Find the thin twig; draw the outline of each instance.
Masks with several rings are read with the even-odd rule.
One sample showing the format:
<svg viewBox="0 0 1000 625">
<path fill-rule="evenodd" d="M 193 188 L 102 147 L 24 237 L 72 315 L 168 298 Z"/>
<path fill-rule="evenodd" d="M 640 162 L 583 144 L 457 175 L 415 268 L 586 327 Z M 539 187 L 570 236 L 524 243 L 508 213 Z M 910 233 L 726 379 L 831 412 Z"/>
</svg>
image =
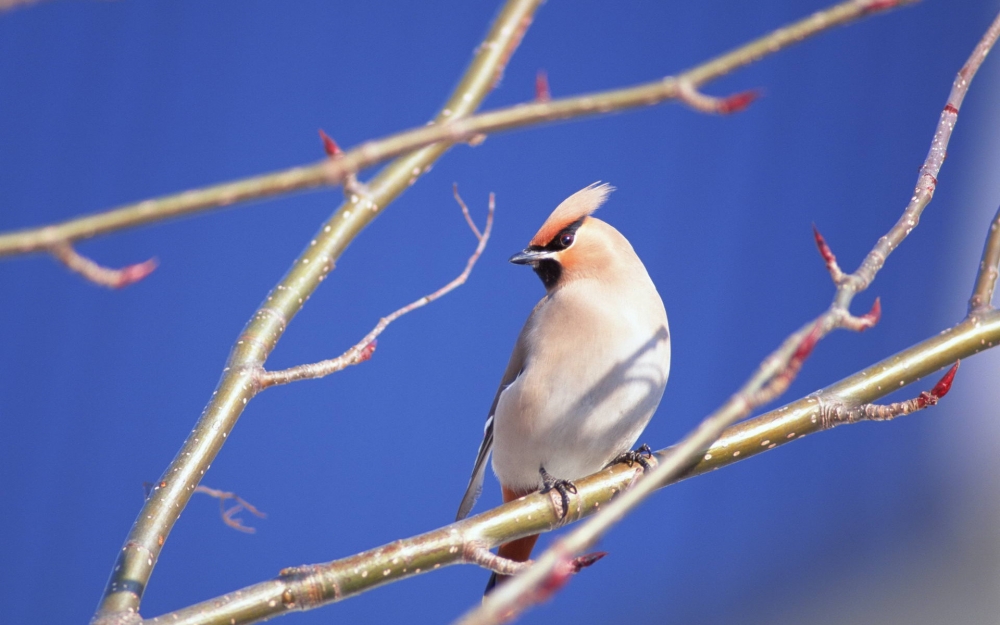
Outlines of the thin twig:
<svg viewBox="0 0 1000 625">
<path fill-rule="evenodd" d="M 446 106 L 440 119 L 435 123 L 367 142 L 345 152 L 338 158 L 126 205 L 115 209 L 47 226 L 0 234 L 0 257 L 42 251 L 57 241 L 74 241 L 247 201 L 323 186 L 340 184 L 349 176 L 378 163 L 432 144 L 470 142 L 478 145 L 488 134 L 558 121 L 563 121 L 662 103 L 680 97 L 679 84 L 688 84 L 695 88 L 823 31 L 884 10 L 911 3 L 917 0 L 847 0 L 717 57 L 680 74 L 633 86 L 543 102 L 535 102 L 469 116 L 456 115 L 459 106 Z"/>
<path fill-rule="evenodd" d="M 265 371 L 260 374 L 259 381 L 261 388 L 284 384 L 301 380 L 321 378 L 353 365 L 366 361 L 373 355 L 377 344 L 376 338 L 396 319 L 441 297 L 465 283 L 487 244 L 492 231 L 495 206 L 494 194 L 490 194 L 485 228 L 480 232 L 469 214 L 467 207 L 458 194 L 456 185 L 454 193 L 471 229 L 478 240 L 478 244 L 461 274 L 440 289 L 409 304 L 380 319 L 376 326 L 360 341 L 341 355 L 335 358 L 275 371 Z"/>
<path fill-rule="evenodd" d="M 853 318 L 848 311 L 852 298 L 870 284 L 888 256 L 916 226 L 922 211 L 931 200 L 961 103 L 977 69 L 1000 34 L 999 14 L 958 74 L 918 178 L 917 188 L 901 219 L 876 244 L 857 270 L 838 283 L 833 302 L 820 317 L 788 337 L 781 346 L 764 361 L 740 390 L 721 407 L 707 417 L 638 482 L 594 517 L 555 543 L 537 559 L 535 565 L 497 589 L 460 620 L 461 625 L 481 625 L 498 623 L 528 608 L 546 594 L 540 591 L 557 579 L 566 562 L 594 545 L 596 541 L 657 489 L 665 485 L 691 467 L 722 434 L 724 430 L 746 416 L 763 401 L 769 400 L 776 394 L 772 391 L 787 388 L 786 378 L 793 377 L 802 360 L 801 355 L 810 345 L 835 328 L 864 329 L 874 324 L 880 315 L 879 304 L 865 317 Z M 830 268 L 832 253 L 824 243 L 819 249 Z"/>
<path fill-rule="evenodd" d="M 992 309 L 992 303 L 995 286 L 998 278 L 998 267 L 1000 267 L 1000 210 L 999 208 L 990 225 L 989 234 L 985 243 L 981 261 L 977 275 L 973 292 L 969 304 L 969 314 L 978 314 Z"/>
<path fill-rule="evenodd" d="M 205 494 L 219 500 L 220 514 L 225 524 L 233 529 L 246 533 L 252 534 L 256 532 L 255 528 L 245 525 L 241 519 L 235 516 L 245 509 L 258 518 L 266 518 L 266 514 L 262 512 L 245 500 L 234 493 L 211 488 L 203 485 L 198 485 L 193 492 Z M 235 505 L 226 508 L 226 501 L 235 501 Z"/>
<path fill-rule="evenodd" d="M 114 289 L 119 289 L 135 283 L 145 278 L 157 268 L 158 261 L 154 258 L 118 269 L 105 267 L 78 253 L 70 243 L 62 242 L 51 245 L 49 249 L 52 256 L 72 271 L 82 276 L 92 283 Z"/>
<path fill-rule="evenodd" d="M 143 593 L 167 538 L 202 476 L 216 457 L 247 404 L 260 389 L 256 379 L 291 319 L 296 315 L 355 237 L 384 209 L 446 152 L 449 145 L 439 144 L 409 152 L 390 163 L 368 183 L 375 210 L 360 210 L 352 201 L 344 202 L 322 226 L 283 278 L 267 296 L 262 306 L 254 313 L 230 352 L 222 377 L 190 434 L 160 479 L 167 485 L 154 492 L 146 501 L 118 554 L 92 625 L 110 625 L 139 612 Z M 463 76 L 433 121 L 436 125 L 473 114 L 493 87 L 521 40 L 543 0 L 508 0 L 499 12 Z M 327 160 L 324 168 L 348 159 L 346 153 L 343 159 Z M 178 207 L 185 206 L 184 194 L 175 197 Z M 263 185 L 259 179 L 247 184 Z"/>
<path fill-rule="evenodd" d="M 832 402 L 825 403 L 822 418 L 831 427 L 835 425 L 858 422 L 863 420 L 878 421 L 888 421 L 900 416 L 904 416 L 937 404 L 950 390 L 959 366 L 957 361 L 945 374 L 931 390 L 922 392 L 916 397 L 908 400 L 886 404 L 867 403 L 856 406 L 849 406 Z"/>
</svg>

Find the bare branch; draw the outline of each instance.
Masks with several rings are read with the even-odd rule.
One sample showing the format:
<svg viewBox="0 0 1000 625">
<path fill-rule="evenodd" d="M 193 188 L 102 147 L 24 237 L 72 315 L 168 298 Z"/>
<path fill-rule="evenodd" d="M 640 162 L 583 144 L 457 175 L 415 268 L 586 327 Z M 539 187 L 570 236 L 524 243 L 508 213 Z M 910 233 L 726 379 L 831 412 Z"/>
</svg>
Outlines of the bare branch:
<svg viewBox="0 0 1000 625">
<path fill-rule="evenodd" d="M 839 327 L 862 330 L 876 323 L 881 313 L 878 299 L 868 315 L 855 319 L 850 316 L 848 308 L 854 296 L 870 284 L 888 256 L 915 227 L 923 210 L 931 199 L 959 109 L 973 76 L 1000 33 L 1000 15 L 998 15 L 957 77 L 918 178 L 917 188 L 901 219 L 879 240 L 858 269 L 838 283 L 835 297 L 829 308 L 815 321 L 794 333 L 762 363 L 740 390 L 721 407 L 706 418 L 636 484 L 594 517 L 554 544 L 538 558 L 534 566 L 498 588 L 484 599 L 481 605 L 460 620 L 463 625 L 498 623 L 531 606 L 540 589 L 547 586 L 569 559 L 589 548 L 602 536 L 657 489 L 665 485 L 691 467 L 722 434 L 725 429 L 746 416 L 762 401 L 768 401 L 785 389 L 814 342 L 833 329 Z M 818 235 L 817 244 L 829 268 L 834 255 Z"/>
<path fill-rule="evenodd" d="M 463 107 L 446 105 L 436 123 L 367 142 L 345 152 L 338 158 L 126 205 L 116 209 L 43 227 L 0 234 L 0 257 L 46 250 L 55 241 L 74 241 L 247 201 L 323 186 L 339 184 L 352 174 L 389 159 L 434 144 L 479 143 L 490 133 L 653 105 L 680 97 L 679 84 L 688 84 L 695 88 L 821 32 L 880 11 L 911 3 L 917 0 L 848 0 L 767 35 L 677 75 L 634 86 L 548 101 L 525 104 L 472 116 L 455 114 Z M 751 97 L 745 93 L 736 95 L 728 105 L 732 112 L 749 103 Z M 485 49 L 481 45 L 476 54 L 483 54 Z"/>
<path fill-rule="evenodd" d="M 937 178 L 946 156 L 948 144 L 958 118 L 959 111 L 975 74 L 1000 34 L 1000 15 L 992 23 L 966 62 L 957 74 L 947 101 L 942 111 L 929 151 L 920 171 L 914 193 L 901 218 L 866 257 L 852 278 L 854 293 L 866 289 L 889 255 L 916 226 L 923 210 L 931 200 L 937 185 Z"/>
<path fill-rule="evenodd" d="M 454 189 L 455 196 L 471 229 L 479 242 L 461 274 L 440 289 L 409 304 L 380 319 L 378 323 L 364 338 L 341 355 L 335 358 L 276 371 L 263 371 L 258 378 L 261 389 L 306 379 L 317 379 L 332 374 L 345 368 L 368 360 L 373 354 L 377 345 L 377 337 L 396 319 L 443 296 L 465 283 L 472 270 L 487 244 L 492 230 L 495 206 L 495 198 L 491 192 L 489 199 L 489 208 L 485 227 L 481 233 L 469 214 L 467 207 L 458 194 L 457 184 Z"/>
<path fill-rule="evenodd" d="M 69 242 L 61 242 L 50 245 L 49 251 L 56 259 L 72 271 L 82 276 L 92 283 L 114 289 L 120 289 L 144 279 L 156 269 L 158 262 L 155 258 L 137 264 L 129 265 L 120 269 L 114 269 L 102 266 L 77 252 Z"/>
<path fill-rule="evenodd" d="M 211 488 L 203 485 L 198 485 L 193 492 L 205 494 L 219 500 L 220 513 L 224 523 L 233 529 L 246 533 L 252 534 L 256 532 L 255 528 L 245 525 L 240 518 L 235 516 L 245 509 L 258 518 L 266 518 L 266 514 L 260 511 L 251 504 L 234 493 Z M 236 501 L 235 505 L 226 508 L 226 501 Z"/>
<path fill-rule="evenodd" d="M 1000 209 L 998 209 L 991 224 L 985 245 L 974 288 L 969 304 L 969 314 L 978 314 L 992 309 L 992 303 L 995 286 L 998 278 L 998 266 L 1000 266 Z"/>
</svg>

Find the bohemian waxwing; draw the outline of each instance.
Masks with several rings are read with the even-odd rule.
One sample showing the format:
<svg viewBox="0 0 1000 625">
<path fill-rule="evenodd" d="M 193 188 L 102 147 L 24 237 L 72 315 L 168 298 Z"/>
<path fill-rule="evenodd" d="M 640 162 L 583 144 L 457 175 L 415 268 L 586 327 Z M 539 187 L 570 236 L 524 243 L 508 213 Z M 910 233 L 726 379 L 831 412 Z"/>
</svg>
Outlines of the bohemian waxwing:
<svg viewBox="0 0 1000 625">
<path fill-rule="evenodd" d="M 505 503 L 535 491 L 557 489 L 562 496 L 564 515 L 569 507 L 566 491 L 576 492 L 570 481 L 596 472 L 629 452 L 659 404 L 669 374 L 670 340 L 664 305 L 645 268 L 627 240 L 612 226 L 590 215 L 605 201 L 613 186 L 593 184 L 571 195 L 554 210 L 525 250 L 509 258 L 512 263 L 530 265 L 542 281 L 547 293 L 533 309 L 518 338 L 492 404 L 471 478 L 456 517 L 466 518 L 481 492 L 487 459 L 493 454 L 493 469 L 500 483 Z M 536 541 L 537 534 L 500 545 L 498 554 L 506 558 L 526 562 Z M 495 573 L 487 587 L 487 593 L 499 581 Z"/>
</svg>

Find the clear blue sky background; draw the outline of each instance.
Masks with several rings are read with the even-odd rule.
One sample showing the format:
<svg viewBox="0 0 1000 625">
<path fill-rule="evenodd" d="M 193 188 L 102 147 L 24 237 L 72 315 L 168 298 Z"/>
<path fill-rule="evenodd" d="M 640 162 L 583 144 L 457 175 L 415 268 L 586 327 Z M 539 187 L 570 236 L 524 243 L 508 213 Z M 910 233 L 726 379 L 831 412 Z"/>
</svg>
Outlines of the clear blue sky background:
<svg viewBox="0 0 1000 625">
<path fill-rule="evenodd" d="M 783 336 L 826 306 L 833 290 L 811 240 L 810 223 L 817 223 L 849 270 L 898 216 L 909 197 L 953 77 L 999 7 L 996 0 L 928 1 L 821 35 L 705 88 L 714 95 L 760 86 L 766 96 L 743 114 L 721 119 L 668 105 L 615 116 L 494 136 L 477 148 L 457 147 L 362 234 L 292 325 L 268 365 L 281 367 L 333 356 L 355 342 L 385 313 L 440 286 L 458 272 L 475 244 L 450 196 L 454 181 L 481 220 L 488 192 L 497 192 L 496 234 L 467 286 L 390 327 L 371 361 L 327 379 L 271 390 L 252 401 L 204 483 L 243 495 L 269 514 L 252 537 L 223 526 L 214 501 L 196 496 L 169 538 L 141 610 L 150 617 L 274 576 L 284 566 L 331 560 L 450 523 L 466 482 L 492 396 L 519 327 L 543 289 L 531 271 L 506 263 L 564 196 L 598 179 L 619 187 L 600 214 L 630 238 L 666 301 L 673 333 L 674 368 L 663 402 L 642 440 L 658 448 L 672 443 L 726 398 Z M 275 2 L 121 0 L 117 2 L 54 1 L 0 15 L 0 229 L 49 223 L 131 201 L 313 161 L 323 154 L 315 131 L 322 126 L 344 146 L 426 122 L 454 84 L 497 9 L 497 2 Z M 102 263 L 120 266 L 156 255 L 162 265 L 148 280 L 118 293 L 96 288 L 40 255 L 0 262 L 0 602 L 5 623 L 84 623 L 98 601 L 113 560 L 143 500 L 143 483 L 157 479 L 200 414 L 240 328 L 341 198 L 336 190 L 301 194 L 96 239 L 79 248 Z M 989 353 L 964 363 L 953 395 L 942 406 L 892 423 L 839 428 L 664 491 L 602 541 L 610 555 L 524 623 L 720 622 L 985 622 L 1000 609 L 997 480 L 997 357 Z M 855 306 L 862 312 L 881 294 L 885 312 L 881 326 L 863 335 L 839 333 L 821 344 L 787 397 L 800 397 L 937 332 L 963 316 L 986 226 L 1000 198 L 1000 64 L 988 58 L 966 102 L 933 203 L 916 231 Z M 547 69 L 555 96 L 630 84 L 679 71 L 825 5 L 822 1 L 552 2 L 543 7 L 487 108 L 530 100 L 536 69 Z M 445 623 L 478 601 L 488 574 L 473 567 L 454 567 L 386 587 L 323 610 L 285 617 L 288 623 Z M 490 476 L 479 510 L 498 503 L 498 488 Z"/>
</svg>

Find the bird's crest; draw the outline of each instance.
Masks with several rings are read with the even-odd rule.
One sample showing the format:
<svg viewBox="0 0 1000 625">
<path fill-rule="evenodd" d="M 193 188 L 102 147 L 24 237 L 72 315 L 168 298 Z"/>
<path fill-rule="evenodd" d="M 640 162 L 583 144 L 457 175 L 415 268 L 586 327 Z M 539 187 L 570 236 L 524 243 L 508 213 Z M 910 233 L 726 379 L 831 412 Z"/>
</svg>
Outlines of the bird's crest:
<svg viewBox="0 0 1000 625">
<path fill-rule="evenodd" d="M 615 188 L 607 183 L 603 184 L 596 182 L 566 198 L 551 214 L 530 242 L 531 246 L 545 246 L 563 229 L 578 220 L 596 211 L 605 201 L 609 193 Z"/>
</svg>

